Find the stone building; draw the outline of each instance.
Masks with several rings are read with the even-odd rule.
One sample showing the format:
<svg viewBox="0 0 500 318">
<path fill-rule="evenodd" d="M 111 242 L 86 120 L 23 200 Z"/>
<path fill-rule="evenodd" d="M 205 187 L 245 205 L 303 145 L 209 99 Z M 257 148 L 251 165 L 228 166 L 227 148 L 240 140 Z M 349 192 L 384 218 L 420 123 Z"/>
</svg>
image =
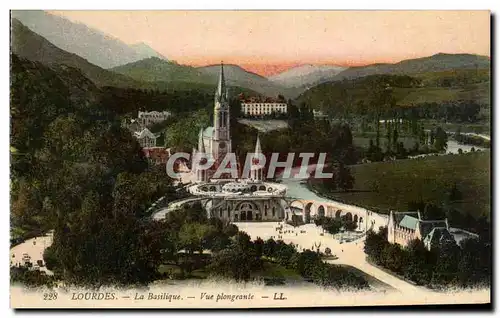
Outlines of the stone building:
<svg viewBox="0 0 500 318">
<path fill-rule="evenodd" d="M 157 112 L 159 111 L 149 111 L 151 112 L 146 111 L 142 112 L 143 111 L 139 111 L 137 121 L 141 127 L 145 128 L 150 126 L 164 121 L 170 117 L 171 113 L 167 111 Z"/>
<path fill-rule="evenodd" d="M 134 135 L 137 139 L 139 143 L 143 148 L 147 148 L 156 147 L 156 141 L 159 136 L 157 134 L 153 134 L 149 129 L 146 128 L 139 132 L 135 132 Z"/>
<path fill-rule="evenodd" d="M 195 177 L 195 183 L 187 188 L 189 192 L 199 198 L 209 217 L 215 217 L 228 221 L 276 221 L 285 219 L 287 211 L 284 199 L 286 193 L 286 186 L 280 184 L 265 181 L 264 166 L 258 161 L 258 155 L 253 155 L 249 168 L 249 175 L 244 178 L 240 175 L 241 169 L 238 169 L 238 177 L 225 175 L 215 178 L 214 173 L 226 155 L 232 152 L 232 142 L 230 132 L 230 117 L 228 95 L 225 82 L 223 67 L 222 65 L 215 97 L 214 110 L 214 126 L 200 130 L 197 149 L 193 149 L 193 159 L 201 154 L 213 159 L 214 165 L 208 169 L 201 169 L 192 163 L 192 172 Z M 255 154 L 261 154 L 262 150 L 258 135 L 255 147 Z"/>
<path fill-rule="evenodd" d="M 411 240 L 418 239 L 422 241 L 429 250 L 432 248 L 451 240 L 455 241 L 454 236 L 450 233 L 448 221 L 447 219 L 441 220 L 426 220 L 422 219 L 420 212 L 399 212 L 391 211 L 389 216 L 388 229 L 388 242 L 393 243 L 406 247 Z"/>
<path fill-rule="evenodd" d="M 286 101 L 283 99 L 263 98 L 250 98 L 248 99 L 241 99 L 241 113 L 247 116 L 256 116 L 269 115 L 273 113 L 280 114 L 286 114 L 288 110 Z"/>
</svg>

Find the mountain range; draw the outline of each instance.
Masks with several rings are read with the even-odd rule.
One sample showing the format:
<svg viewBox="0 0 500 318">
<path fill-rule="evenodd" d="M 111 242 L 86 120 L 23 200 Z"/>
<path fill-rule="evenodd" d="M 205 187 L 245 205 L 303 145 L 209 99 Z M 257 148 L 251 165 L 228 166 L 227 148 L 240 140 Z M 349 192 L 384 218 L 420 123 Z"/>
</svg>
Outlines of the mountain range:
<svg viewBox="0 0 500 318">
<path fill-rule="evenodd" d="M 330 80 L 345 69 L 345 67 L 330 65 L 313 65 L 307 64 L 291 68 L 281 73 L 269 77 L 269 80 L 277 84 L 287 87 L 295 87 L 297 88 L 322 83 L 320 82 Z"/>
<path fill-rule="evenodd" d="M 356 67 L 351 67 L 337 74 L 332 80 L 353 79 L 370 75 L 381 74 L 408 75 L 422 73 L 443 71 L 457 69 L 482 69 L 490 67 L 490 58 L 486 56 L 475 55 L 471 54 L 453 54 L 439 53 L 431 56 L 406 60 L 392 64 L 378 64 Z"/>
<path fill-rule="evenodd" d="M 265 77 L 248 71 L 237 65 L 229 64 L 224 64 L 224 71 L 228 84 L 231 85 L 245 87 L 271 97 L 276 97 L 280 94 L 290 98 L 296 97 L 295 96 L 294 92 L 288 88 L 274 83 Z M 198 70 L 213 77 L 215 79 L 217 79 L 220 69 L 220 65 L 208 65 L 210 66 L 199 67 Z"/>
<path fill-rule="evenodd" d="M 76 54 L 86 59 L 91 63 L 103 68 L 110 68 L 154 56 L 159 58 L 166 59 L 166 58 L 144 43 L 129 45 L 114 37 L 80 23 L 75 23 L 62 17 L 39 10 L 12 10 L 11 17 L 18 20 L 27 27 L 48 40 L 56 46 L 68 52 Z"/>
<path fill-rule="evenodd" d="M 12 19 L 11 26 L 11 47 L 12 53 L 29 60 L 41 62 L 48 65 L 55 64 L 61 64 L 73 67 L 78 69 L 88 78 L 93 81 L 97 86 L 103 86 L 132 87 L 139 84 L 131 78 L 102 68 L 91 63 L 79 56 L 61 49 L 50 42 L 43 37 L 32 31 L 16 19 Z"/>
<path fill-rule="evenodd" d="M 215 65 L 197 67 L 182 65 L 161 56 L 144 43 L 131 46 L 100 32 L 41 11 L 13 11 L 12 15 L 21 17 L 26 21 L 46 21 L 26 27 L 19 19 L 13 18 L 11 24 L 11 51 L 20 57 L 50 65 L 61 64 L 80 70 L 84 75 L 98 86 L 107 86 L 170 90 L 179 90 L 202 89 L 208 92 L 213 92 L 221 66 Z M 440 53 L 428 57 L 406 60 L 392 64 L 376 64 L 348 68 L 330 65 L 300 65 L 268 78 L 248 71 L 238 65 L 230 64 L 224 65 L 228 85 L 238 87 L 236 91 L 254 93 L 274 97 L 280 94 L 293 99 L 307 91 L 324 83 L 353 79 L 377 74 L 418 76 L 422 74 L 432 73 L 436 76 L 426 76 L 436 83 L 444 76 L 451 76 L 446 72 L 484 70 L 490 70 L 490 57 L 469 54 L 448 54 Z M 83 39 L 97 35 L 110 50 L 114 62 L 123 64 L 106 69 L 102 67 L 103 63 L 97 64 L 88 59 L 96 50 L 95 46 L 78 46 L 72 45 L 79 40 L 74 25 L 81 29 Z M 56 36 L 49 30 L 54 30 L 52 20 L 65 20 L 56 25 L 68 27 L 69 36 L 63 36 L 65 31 Z M 141 59 L 139 55 L 128 54 L 125 50 L 131 50 L 145 57 Z M 49 34 L 58 45 L 39 33 Z M 76 53 L 63 49 L 70 46 Z M 124 63 L 118 61 L 138 59 Z M 37 19 L 41 14 L 46 17 Z"/>
</svg>

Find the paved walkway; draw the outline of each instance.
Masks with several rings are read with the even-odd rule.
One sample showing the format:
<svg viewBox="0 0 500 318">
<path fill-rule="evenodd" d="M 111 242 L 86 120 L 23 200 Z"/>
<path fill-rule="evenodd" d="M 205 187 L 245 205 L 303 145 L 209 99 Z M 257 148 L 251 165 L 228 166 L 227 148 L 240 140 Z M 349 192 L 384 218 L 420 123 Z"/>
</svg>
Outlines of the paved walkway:
<svg viewBox="0 0 500 318">
<path fill-rule="evenodd" d="M 355 241 L 347 243 L 341 243 L 331 235 L 325 232 L 321 237 L 322 229 L 312 224 L 308 224 L 295 228 L 287 224 L 275 222 L 240 222 L 236 223 L 240 230 L 244 231 L 254 239 L 259 237 L 265 240 L 272 237 L 276 240 L 280 235 L 285 243 L 292 243 L 298 246 L 298 250 L 307 249 L 317 250 L 315 246 L 320 244 L 320 249 L 323 253 L 327 246 L 332 250 L 332 254 L 336 255 L 339 259 L 326 261 L 329 263 L 349 265 L 358 269 L 390 286 L 399 292 L 411 294 L 412 293 L 423 292 L 428 293 L 432 291 L 422 287 L 416 286 L 387 273 L 370 264 L 366 261 L 365 254 L 363 250 L 364 244 L 364 237 Z M 283 233 L 279 234 L 275 227 L 283 225 Z M 305 234 L 300 232 L 305 230 Z"/>
<path fill-rule="evenodd" d="M 52 244 L 53 238 L 52 233 L 50 233 L 46 236 L 33 238 L 26 241 L 10 249 L 10 265 L 15 266 L 18 264 L 24 265 L 23 256 L 25 253 L 29 255 L 33 264 L 36 265 L 38 259 L 43 261 L 43 254 L 44 250 Z M 45 263 L 44 266 L 39 268 L 41 271 L 45 271 L 47 274 L 52 275 L 53 273 L 45 267 Z"/>
</svg>

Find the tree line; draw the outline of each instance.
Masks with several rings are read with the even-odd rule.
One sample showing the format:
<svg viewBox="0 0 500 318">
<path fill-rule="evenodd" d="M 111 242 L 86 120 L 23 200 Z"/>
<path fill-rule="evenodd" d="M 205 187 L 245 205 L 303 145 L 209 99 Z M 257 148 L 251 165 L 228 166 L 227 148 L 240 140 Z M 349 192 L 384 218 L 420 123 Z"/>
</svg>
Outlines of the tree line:
<svg viewBox="0 0 500 318">
<path fill-rule="evenodd" d="M 377 265 L 381 266 L 419 285 L 424 285 L 435 288 L 451 287 L 455 286 L 462 287 L 468 287 L 489 286 L 491 279 L 491 243 L 475 238 L 467 238 L 462 240 L 458 246 L 455 242 L 443 244 L 428 250 L 420 239 L 411 240 L 405 248 L 397 244 L 392 244 L 387 241 L 387 226 L 376 233 L 371 230 L 367 232 L 364 250 L 369 260 Z"/>
<path fill-rule="evenodd" d="M 216 274 L 220 276 L 237 280 L 248 280 L 252 271 L 262 271 L 263 261 L 275 262 L 283 267 L 294 270 L 305 279 L 323 287 L 340 289 L 345 288 L 349 288 L 364 289 L 368 288 L 368 283 L 364 278 L 356 274 L 344 267 L 323 262 L 321 253 L 318 251 L 305 250 L 300 253 L 293 244 L 287 244 L 280 240 L 276 241 L 272 238 L 265 241 L 260 238 L 252 241 L 246 233 L 240 232 L 231 248 L 225 249 L 214 254 L 210 267 Z"/>
</svg>

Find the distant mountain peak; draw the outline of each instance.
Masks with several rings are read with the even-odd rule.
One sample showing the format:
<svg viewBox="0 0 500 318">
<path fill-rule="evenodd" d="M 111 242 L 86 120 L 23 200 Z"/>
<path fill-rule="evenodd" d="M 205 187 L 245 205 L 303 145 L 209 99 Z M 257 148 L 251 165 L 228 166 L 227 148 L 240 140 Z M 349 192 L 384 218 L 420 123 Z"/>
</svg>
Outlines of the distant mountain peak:
<svg viewBox="0 0 500 318">
<path fill-rule="evenodd" d="M 300 87 L 317 84 L 324 81 L 328 81 L 339 73 L 346 69 L 345 67 L 334 65 L 303 64 L 289 69 L 281 73 L 268 77 L 273 82 L 288 87 Z"/>
<path fill-rule="evenodd" d="M 34 32 L 40 35 L 59 48 L 82 57 L 91 63 L 104 68 L 110 68 L 146 58 L 152 56 L 156 56 L 165 60 L 166 58 L 144 43 L 129 45 L 118 39 L 97 29 L 88 26 L 82 23 L 71 21 L 62 16 L 56 15 L 40 10 L 11 10 L 11 17 L 16 18 L 24 25 Z"/>
<path fill-rule="evenodd" d="M 151 57 L 159 58 L 164 60 L 168 60 L 166 57 L 158 52 L 149 45 L 143 42 L 139 42 L 139 43 L 132 44 L 131 47 L 135 49 L 137 52 L 139 54 L 147 56 L 148 55 Z"/>
</svg>

